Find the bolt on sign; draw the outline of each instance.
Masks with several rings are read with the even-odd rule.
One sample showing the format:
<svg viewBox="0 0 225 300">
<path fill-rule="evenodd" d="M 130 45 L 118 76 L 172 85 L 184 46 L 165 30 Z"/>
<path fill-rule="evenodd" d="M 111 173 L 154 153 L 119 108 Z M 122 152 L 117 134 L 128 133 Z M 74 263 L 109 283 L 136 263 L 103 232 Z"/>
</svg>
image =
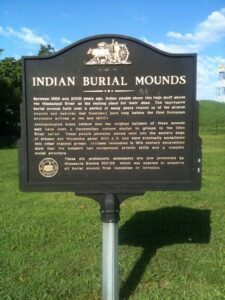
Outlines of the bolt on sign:
<svg viewBox="0 0 225 300">
<path fill-rule="evenodd" d="M 78 193 L 98 194 L 111 193 L 142 193 L 148 190 L 193 190 L 201 188 L 201 144 L 198 134 L 198 113 L 196 97 L 196 54 L 170 54 L 159 50 L 141 41 L 129 37 L 117 35 L 101 35 L 82 40 L 48 57 L 23 57 L 23 102 L 21 106 L 20 176 L 20 188 L 25 191 L 74 191 Z"/>
</svg>

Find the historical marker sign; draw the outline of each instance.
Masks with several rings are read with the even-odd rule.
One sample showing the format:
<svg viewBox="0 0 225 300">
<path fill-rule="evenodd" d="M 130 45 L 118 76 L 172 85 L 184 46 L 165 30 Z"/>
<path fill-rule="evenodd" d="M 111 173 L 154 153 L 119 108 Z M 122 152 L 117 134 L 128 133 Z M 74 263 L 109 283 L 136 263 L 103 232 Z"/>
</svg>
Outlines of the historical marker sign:
<svg viewBox="0 0 225 300">
<path fill-rule="evenodd" d="M 80 193 L 137 193 L 149 190 L 180 190 L 199 189 L 201 176 L 200 141 L 198 137 L 198 116 L 196 100 L 196 54 L 168 54 L 133 38 L 116 35 L 104 35 L 89 38 L 76 43 L 49 57 L 23 57 L 24 76 L 23 80 L 24 98 L 21 107 L 21 118 L 22 128 L 20 152 L 20 185 L 22 190 L 39 191 L 74 191 Z"/>
</svg>

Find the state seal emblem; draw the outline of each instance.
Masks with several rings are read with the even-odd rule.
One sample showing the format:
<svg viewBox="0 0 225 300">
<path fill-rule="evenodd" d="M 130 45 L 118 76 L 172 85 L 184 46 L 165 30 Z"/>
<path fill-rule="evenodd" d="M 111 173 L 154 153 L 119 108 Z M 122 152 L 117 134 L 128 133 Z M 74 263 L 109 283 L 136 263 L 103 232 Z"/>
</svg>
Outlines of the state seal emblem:
<svg viewBox="0 0 225 300">
<path fill-rule="evenodd" d="M 59 167 L 57 161 L 51 158 L 44 158 L 39 164 L 39 170 L 40 174 L 44 177 L 53 177 L 58 173 Z"/>
</svg>

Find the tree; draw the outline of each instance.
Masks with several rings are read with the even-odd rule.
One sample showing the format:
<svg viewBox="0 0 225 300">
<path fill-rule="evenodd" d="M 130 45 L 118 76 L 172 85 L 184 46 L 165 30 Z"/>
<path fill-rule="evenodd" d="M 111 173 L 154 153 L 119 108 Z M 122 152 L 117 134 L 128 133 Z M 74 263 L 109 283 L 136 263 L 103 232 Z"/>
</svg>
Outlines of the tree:
<svg viewBox="0 0 225 300">
<path fill-rule="evenodd" d="M 40 47 L 38 54 L 38 56 L 47 56 L 53 54 L 55 51 L 54 47 L 53 47 L 49 44 L 45 45 L 41 44 Z"/>
<path fill-rule="evenodd" d="M 13 58 L 6 58 L 0 61 L 0 136 L 18 136 L 20 127 L 19 116 L 19 108 L 21 100 L 22 90 L 21 92 L 22 80 L 22 75 L 21 60 L 16 60 Z"/>
<path fill-rule="evenodd" d="M 20 127 L 20 106 L 22 95 L 22 65 L 21 60 L 17 60 L 11 57 L 0 60 L 0 137 L 6 138 L 9 142 L 13 142 L 13 138 L 19 137 Z M 49 44 L 47 45 L 41 45 L 37 56 L 44 56 L 49 55 L 55 52 L 54 48 Z M 3 49 L 0 48 L 0 54 L 2 53 Z M 2 143 L 0 138 L 0 147 Z"/>
</svg>

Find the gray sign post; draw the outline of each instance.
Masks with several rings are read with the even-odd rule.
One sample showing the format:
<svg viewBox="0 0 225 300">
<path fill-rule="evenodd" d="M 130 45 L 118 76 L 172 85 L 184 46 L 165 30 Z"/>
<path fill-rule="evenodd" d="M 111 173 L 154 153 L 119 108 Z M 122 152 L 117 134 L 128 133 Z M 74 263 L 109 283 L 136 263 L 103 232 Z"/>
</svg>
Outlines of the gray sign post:
<svg viewBox="0 0 225 300">
<path fill-rule="evenodd" d="M 102 296 L 103 300 L 119 300 L 119 279 L 118 246 L 118 232 L 119 210 L 119 202 L 114 194 L 106 194 L 105 196 L 104 203 L 101 207 L 101 219 L 103 223 L 102 252 Z"/>
<path fill-rule="evenodd" d="M 103 222 L 103 258 L 102 256 L 103 261 L 103 265 L 102 272 L 103 270 L 102 281 L 102 298 L 105 300 L 119 300 L 119 281 L 118 258 L 118 223 L 109 223 Z"/>
</svg>

